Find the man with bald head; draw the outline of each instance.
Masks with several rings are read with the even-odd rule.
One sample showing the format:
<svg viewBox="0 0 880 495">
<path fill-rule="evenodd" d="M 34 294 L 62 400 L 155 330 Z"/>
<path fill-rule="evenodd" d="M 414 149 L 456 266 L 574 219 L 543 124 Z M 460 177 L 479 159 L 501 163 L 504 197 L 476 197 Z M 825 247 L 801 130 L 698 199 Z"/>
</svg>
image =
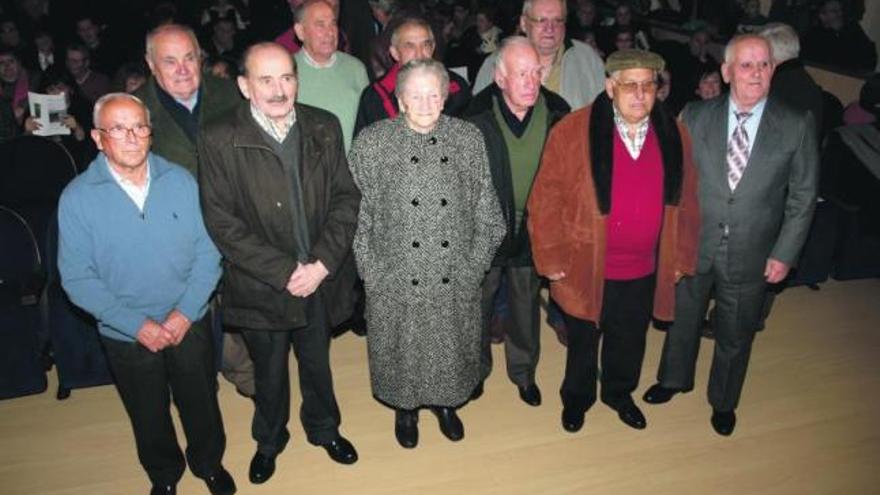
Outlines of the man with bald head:
<svg viewBox="0 0 880 495">
<path fill-rule="evenodd" d="M 365 88 L 361 95 L 355 127 L 355 134 L 368 125 L 386 118 L 395 118 L 399 113 L 399 106 L 395 91 L 397 76 L 401 67 L 411 60 L 433 58 L 436 45 L 432 29 L 425 19 L 418 17 L 406 17 L 397 23 L 391 36 L 390 54 L 395 63 L 381 78 Z M 446 70 L 449 76 L 449 94 L 443 108 L 443 114 L 459 117 L 463 114 L 471 100 L 470 88 L 465 79 L 454 72 Z"/>
<path fill-rule="evenodd" d="M 486 141 L 494 187 L 505 216 L 507 233 L 493 260 L 492 267 L 483 283 L 483 315 L 481 368 L 483 381 L 489 376 L 492 366 L 489 326 L 496 296 L 503 276 L 507 278 L 510 314 L 505 337 L 505 349 L 508 378 L 517 386 L 520 398 L 529 405 L 536 406 L 541 404 L 541 394 L 534 378 L 539 357 L 539 297 L 540 281 L 534 268 L 526 225 L 527 214 L 525 205 L 540 159 L 541 151 L 550 128 L 569 111 L 569 106 L 561 97 L 541 86 L 542 69 L 538 53 L 526 37 L 517 36 L 505 39 L 499 48 L 495 69 L 495 82 L 475 96 L 468 110 L 469 117 L 481 130 Z M 482 382 L 473 395 L 478 397 L 482 391 Z"/>
<path fill-rule="evenodd" d="M 258 445 L 248 474 L 252 483 L 263 483 L 273 476 L 276 456 L 283 451 L 289 439 L 290 394 L 288 359 L 291 344 L 296 357 L 302 402 L 300 416 L 309 444 L 322 446 L 333 460 L 343 464 L 355 463 L 358 455 L 351 443 L 339 434 L 340 414 L 334 393 L 329 358 L 329 328 L 349 318 L 353 307 L 355 270 L 351 247 L 356 226 L 360 196 L 349 172 L 338 120 L 329 112 L 296 102 L 298 84 L 297 67 L 287 49 L 275 43 L 259 43 L 249 48 L 243 56 L 244 73 L 238 77 L 238 87 L 249 103 L 209 125 L 199 139 L 200 181 L 205 223 L 224 257 L 224 292 L 221 304 L 225 323 L 240 330 L 254 364 L 255 400 L 252 434 Z"/>
<path fill-rule="evenodd" d="M 294 29 L 298 38 L 303 41 L 302 49 L 297 52 L 295 57 L 299 73 L 299 102 L 326 110 L 336 116 L 341 126 L 346 152 L 349 148 L 353 137 L 360 94 L 369 83 L 365 67 L 358 59 L 338 50 L 338 38 L 337 11 L 325 0 L 306 0 L 303 4 L 296 8 Z"/>
<path fill-rule="evenodd" d="M 573 110 L 587 106 L 603 89 L 603 67 L 602 60 L 593 48 L 580 41 L 565 38 L 567 9 L 565 0 L 526 0 L 523 4 L 522 14 L 520 18 L 520 28 L 538 52 L 542 69 L 542 85 L 563 97 Z M 488 56 L 478 73 L 474 86 L 474 92 L 478 92 L 493 83 L 496 54 Z"/>
<path fill-rule="evenodd" d="M 717 434 L 728 436 L 735 430 L 737 408 L 756 331 L 759 327 L 767 284 L 782 282 L 797 259 L 809 230 L 816 201 L 818 154 L 814 120 L 811 112 L 791 107 L 769 92 L 775 67 L 771 45 L 764 37 L 745 35 L 733 38 L 726 47 L 722 75 L 731 88 L 728 94 L 686 106 L 681 117 L 693 136 L 695 161 L 699 170 L 701 230 L 696 276 L 686 278 L 677 286 L 674 325 L 667 331 L 657 381 L 644 395 L 645 402 L 657 404 L 669 401 L 675 394 L 692 390 L 700 341 L 700 330 L 710 291 L 715 293 L 715 344 L 708 386 L 708 399 L 713 411 L 710 422 Z"/>
<path fill-rule="evenodd" d="M 213 495 L 230 495 L 236 492 L 235 482 L 221 464 L 226 439 L 216 393 L 213 340 L 205 317 L 208 301 L 220 277 L 220 255 L 205 229 L 195 179 L 186 170 L 149 151 L 152 129 L 149 113 L 138 98 L 124 93 L 110 93 L 95 103 L 92 138 L 101 152 L 87 170 L 67 186 L 59 202 L 59 267 L 63 286 L 72 301 L 96 318 L 101 339 L 116 385 L 134 430 L 138 457 L 152 484 L 151 495 L 173 495 L 188 462 L 194 475 L 204 480 Z M 169 407 L 172 400 L 178 409 L 187 444 L 185 457 L 178 445 Z"/>
<path fill-rule="evenodd" d="M 145 59 L 153 75 L 135 94 L 144 101 L 154 120 L 153 151 L 169 160 L 181 165 L 197 176 L 197 136 L 205 123 L 231 111 L 241 99 L 232 83 L 201 72 L 201 52 L 196 36 L 190 28 L 179 25 L 164 25 L 156 28 L 147 35 Z"/>
</svg>

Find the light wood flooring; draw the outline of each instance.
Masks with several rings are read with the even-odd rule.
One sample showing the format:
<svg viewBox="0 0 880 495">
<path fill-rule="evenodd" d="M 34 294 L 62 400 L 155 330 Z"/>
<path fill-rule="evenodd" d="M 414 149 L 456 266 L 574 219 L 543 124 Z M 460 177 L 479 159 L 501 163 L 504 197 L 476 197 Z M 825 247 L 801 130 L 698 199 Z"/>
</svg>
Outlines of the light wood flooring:
<svg viewBox="0 0 880 495">
<path fill-rule="evenodd" d="M 705 388 L 712 342 L 703 340 L 696 390 L 659 407 L 641 403 L 640 395 L 654 380 L 664 334 L 651 329 L 638 399 L 649 422 L 645 431 L 629 430 L 608 407 L 598 404 L 588 413 L 584 430 L 574 435 L 561 430 L 558 391 L 566 355 L 549 328 L 544 330 L 538 378 L 545 404 L 535 409 L 520 402 L 503 369 L 503 348 L 494 345 L 496 366 L 483 398 L 460 411 L 467 433 L 460 443 L 449 442 L 438 432 L 436 419 L 426 411 L 421 414 L 419 446 L 410 452 L 399 447 L 393 437 L 393 413 L 371 398 L 364 340 L 347 333 L 333 342 L 332 357 L 337 395 L 343 415 L 342 432 L 357 445 L 361 460 L 351 467 L 330 462 L 323 450 L 306 444 L 296 414 L 300 396 L 294 387 L 290 445 L 278 459 L 277 473 L 266 485 L 254 486 L 247 481 L 248 464 L 255 448 L 250 436 L 251 402 L 236 395 L 230 384 L 221 383 L 220 398 L 228 440 L 224 464 L 237 480 L 240 494 L 652 494 L 880 494 L 880 280 L 825 283 L 818 293 L 802 287 L 788 290 L 779 298 L 766 330 L 757 337 L 734 435 L 724 439 L 711 430 Z M 53 378 L 48 393 L 0 402 L 0 495 L 147 494 L 149 484 L 137 461 L 129 423 L 114 388 L 110 386 L 76 390 L 68 401 L 55 401 Z M 179 485 L 180 494 L 207 494 L 204 484 L 187 472 Z"/>
</svg>

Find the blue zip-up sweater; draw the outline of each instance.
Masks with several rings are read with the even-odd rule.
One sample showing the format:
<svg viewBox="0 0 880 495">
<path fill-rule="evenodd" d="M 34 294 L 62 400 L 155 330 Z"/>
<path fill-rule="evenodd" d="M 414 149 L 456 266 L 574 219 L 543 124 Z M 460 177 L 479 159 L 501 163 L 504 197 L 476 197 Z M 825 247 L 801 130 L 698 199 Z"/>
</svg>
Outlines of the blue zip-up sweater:
<svg viewBox="0 0 880 495">
<path fill-rule="evenodd" d="M 135 342 L 138 330 L 148 318 L 161 323 L 172 310 L 177 309 L 192 321 L 200 320 L 207 308 L 207 303 L 221 275 L 220 254 L 207 233 L 202 218 L 196 180 L 184 169 L 150 152 L 148 159 L 151 181 L 143 214 L 111 175 L 105 154 L 100 153 L 85 172 L 66 187 L 59 202 L 59 240 L 58 263 L 64 288 L 73 302 L 96 317 L 101 335 L 118 340 Z"/>
</svg>

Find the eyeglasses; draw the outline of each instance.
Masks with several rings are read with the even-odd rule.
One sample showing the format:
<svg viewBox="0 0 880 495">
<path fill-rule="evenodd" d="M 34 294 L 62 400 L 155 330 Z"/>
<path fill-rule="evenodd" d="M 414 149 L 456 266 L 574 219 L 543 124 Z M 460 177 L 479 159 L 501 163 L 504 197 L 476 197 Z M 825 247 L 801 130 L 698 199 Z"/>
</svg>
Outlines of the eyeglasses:
<svg viewBox="0 0 880 495">
<path fill-rule="evenodd" d="M 615 79 L 615 83 L 624 93 L 631 94 L 635 94 L 640 88 L 643 93 L 654 93 L 658 88 L 658 83 L 656 80 L 642 81 L 633 81 L 623 82 Z"/>
<path fill-rule="evenodd" d="M 558 28 L 564 25 L 566 21 L 565 18 L 559 17 L 553 18 L 541 17 L 537 18 L 530 16 L 526 16 L 529 21 L 533 23 L 538 25 L 543 28 L 548 27 Z"/>
<path fill-rule="evenodd" d="M 96 129 L 109 135 L 112 139 L 121 140 L 126 138 L 130 131 L 136 138 L 144 138 L 150 136 L 152 132 L 152 127 L 149 125 L 141 124 L 130 128 L 122 126 L 116 126 L 109 128 L 96 128 Z"/>
</svg>

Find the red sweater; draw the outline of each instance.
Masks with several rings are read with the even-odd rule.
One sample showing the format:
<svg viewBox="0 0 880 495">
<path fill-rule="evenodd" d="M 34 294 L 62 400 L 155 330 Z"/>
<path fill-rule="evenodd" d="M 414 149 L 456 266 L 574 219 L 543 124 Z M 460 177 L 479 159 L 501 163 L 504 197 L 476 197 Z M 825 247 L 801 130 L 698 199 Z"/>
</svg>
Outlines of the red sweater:
<svg viewBox="0 0 880 495">
<path fill-rule="evenodd" d="M 611 280 L 632 280 L 652 274 L 656 266 L 657 245 L 661 228 L 663 211 L 663 168 L 661 151 L 653 128 L 649 128 L 645 143 L 637 160 L 633 160 L 618 133 L 614 132 L 613 168 L 611 186 L 611 210 L 606 221 L 607 231 L 605 267 L 605 278 Z"/>
</svg>

